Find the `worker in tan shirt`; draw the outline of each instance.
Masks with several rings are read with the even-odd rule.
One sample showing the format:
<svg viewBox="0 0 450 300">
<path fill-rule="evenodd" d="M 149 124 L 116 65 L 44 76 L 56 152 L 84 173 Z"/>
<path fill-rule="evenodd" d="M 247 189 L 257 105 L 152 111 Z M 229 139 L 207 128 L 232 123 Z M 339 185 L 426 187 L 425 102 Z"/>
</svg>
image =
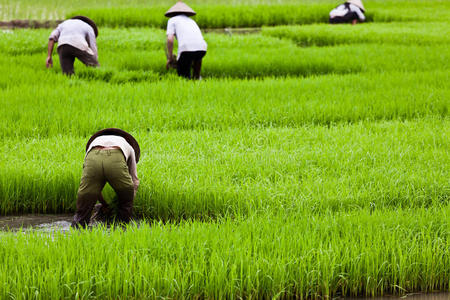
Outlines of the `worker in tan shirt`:
<svg viewBox="0 0 450 300">
<path fill-rule="evenodd" d="M 86 146 L 86 152 L 82 176 L 78 192 L 76 213 L 71 227 L 87 227 L 95 204 L 99 199 L 105 210 L 107 205 L 103 198 L 101 192 L 107 181 L 118 195 L 117 212 L 117 221 L 127 223 L 129 222 L 132 216 L 132 210 L 134 198 L 139 185 L 136 165 L 140 157 L 140 149 L 138 144 L 132 135 L 120 129 L 114 128 L 108 128 L 97 132 L 90 138 Z"/>
<path fill-rule="evenodd" d="M 94 21 L 84 16 L 77 16 L 63 22 L 50 34 L 48 44 L 48 55 L 46 61 L 47 68 L 52 67 L 53 63 L 52 56 L 54 44 L 58 42 L 58 47 L 57 49 L 59 56 L 61 67 L 64 74 L 70 75 L 74 74 L 74 62 L 76 57 L 87 66 L 99 66 L 96 39 L 98 35 L 98 30 Z"/>
</svg>

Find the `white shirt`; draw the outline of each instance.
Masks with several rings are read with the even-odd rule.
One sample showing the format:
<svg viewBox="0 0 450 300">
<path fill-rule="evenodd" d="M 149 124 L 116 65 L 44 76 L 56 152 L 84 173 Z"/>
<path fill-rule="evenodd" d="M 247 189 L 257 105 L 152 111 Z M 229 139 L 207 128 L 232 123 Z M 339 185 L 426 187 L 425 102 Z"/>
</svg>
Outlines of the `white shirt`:
<svg viewBox="0 0 450 300">
<path fill-rule="evenodd" d="M 346 9 L 345 4 L 341 4 L 330 12 L 330 18 L 339 17 L 341 17 L 348 13 L 349 11 Z M 353 4 L 349 4 L 349 8 L 350 12 L 355 12 L 358 16 L 359 20 L 363 21 L 366 19 L 365 18 L 364 14 L 359 7 Z"/>
<path fill-rule="evenodd" d="M 185 15 L 177 15 L 177 16 L 170 18 L 167 25 L 167 35 L 175 35 L 178 41 L 178 59 L 181 53 L 187 51 L 207 51 L 207 44 L 203 38 L 200 29 L 194 20 L 189 17 Z"/>
<path fill-rule="evenodd" d="M 135 152 L 131 145 L 122 137 L 114 135 L 103 135 L 94 139 L 91 143 L 87 151 L 86 152 L 86 156 L 93 147 L 98 146 L 109 147 L 116 146 L 120 148 L 124 155 L 128 166 L 129 172 L 132 178 L 133 182 L 138 184 L 138 181 L 136 163 Z"/>
<path fill-rule="evenodd" d="M 53 39 L 54 41 L 58 43 L 58 47 L 67 44 L 93 55 L 98 58 L 97 46 L 96 41 L 95 33 L 92 27 L 88 24 L 83 21 L 76 19 L 69 19 L 59 24 L 55 30 L 51 33 L 49 39 Z"/>
</svg>

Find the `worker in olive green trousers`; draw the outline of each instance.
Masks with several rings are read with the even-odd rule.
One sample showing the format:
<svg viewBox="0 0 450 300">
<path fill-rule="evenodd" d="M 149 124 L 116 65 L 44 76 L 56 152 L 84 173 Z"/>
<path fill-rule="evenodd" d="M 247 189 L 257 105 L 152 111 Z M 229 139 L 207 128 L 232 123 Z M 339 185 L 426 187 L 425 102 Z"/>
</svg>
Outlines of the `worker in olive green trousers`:
<svg viewBox="0 0 450 300">
<path fill-rule="evenodd" d="M 101 192 L 107 181 L 118 195 L 118 211 L 117 220 L 120 222 L 128 223 L 132 216 L 132 211 L 134 198 L 139 185 L 139 181 L 137 175 L 136 165 L 139 160 L 140 154 L 140 149 L 136 140 L 128 133 L 122 130 L 115 128 L 107 128 L 96 133 L 91 137 L 86 146 L 86 154 L 83 166 L 83 171 L 77 197 L 77 209 L 72 223 L 72 227 L 86 227 L 89 223 L 92 211 L 97 201 L 100 200 L 102 207 L 99 209 L 106 209 L 107 205 L 102 196 Z"/>
</svg>

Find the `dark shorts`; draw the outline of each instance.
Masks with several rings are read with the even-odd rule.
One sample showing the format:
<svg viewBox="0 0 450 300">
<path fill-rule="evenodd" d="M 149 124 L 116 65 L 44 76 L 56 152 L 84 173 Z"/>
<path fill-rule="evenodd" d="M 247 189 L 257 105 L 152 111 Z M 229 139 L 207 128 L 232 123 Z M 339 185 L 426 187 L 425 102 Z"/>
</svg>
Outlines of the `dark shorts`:
<svg viewBox="0 0 450 300">
<path fill-rule="evenodd" d="M 358 16 L 356 12 L 350 12 L 341 17 L 338 17 L 330 18 L 329 21 L 330 24 L 337 24 L 348 23 L 352 23 L 353 20 L 358 20 Z"/>
<path fill-rule="evenodd" d="M 87 66 L 99 66 L 98 60 L 95 56 L 88 53 L 70 45 L 65 44 L 58 47 L 57 51 L 58 51 L 62 72 L 69 75 L 74 74 L 74 63 L 76 57 Z"/>
<path fill-rule="evenodd" d="M 186 52 L 182 52 L 177 62 L 177 69 L 178 75 L 183 77 L 190 78 L 191 78 L 191 70 L 193 63 L 197 62 L 201 62 L 202 58 L 206 55 L 206 51 L 184 51 Z"/>
</svg>

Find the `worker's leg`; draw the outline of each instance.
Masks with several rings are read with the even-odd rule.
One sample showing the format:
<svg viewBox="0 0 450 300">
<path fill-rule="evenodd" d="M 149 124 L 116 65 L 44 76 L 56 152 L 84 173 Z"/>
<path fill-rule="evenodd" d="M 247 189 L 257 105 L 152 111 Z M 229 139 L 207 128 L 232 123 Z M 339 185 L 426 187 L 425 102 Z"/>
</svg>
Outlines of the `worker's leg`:
<svg viewBox="0 0 450 300">
<path fill-rule="evenodd" d="M 339 17 L 330 18 L 329 20 L 330 24 L 341 24 L 346 23 L 349 21 L 343 17 L 341 17 L 337 16 Z"/>
<path fill-rule="evenodd" d="M 191 71 L 192 61 L 193 63 L 191 52 L 182 52 L 177 62 L 177 69 L 178 75 L 189 79 L 191 78 Z"/>
<path fill-rule="evenodd" d="M 58 47 L 57 51 L 58 51 L 60 63 L 63 74 L 70 75 L 74 74 L 74 64 L 75 56 L 73 52 L 73 47 L 69 45 L 62 45 Z"/>
<path fill-rule="evenodd" d="M 118 197 L 118 215 L 117 217 L 120 222 L 129 222 L 132 216 L 132 212 L 134 196 L 134 186 L 124 155 L 120 149 L 116 149 L 114 150 L 106 150 L 108 153 L 108 157 L 104 163 L 104 167 L 106 179 L 115 191 Z"/>
<path fill-rule="evenodd" d="M 202 60 L 206 53 L 206 51 L 196 51 L 193 63 L 193 75 L 194 79 L 199 79 L 200 77 L 202 62 Z"/>
<path fill-rule="evenodd" d="M 88 153 L 85 159 L 82 176 L 77 196 L 77 207 L 73 222 L 72 223 L 72 227 L 84 227 L 88 224 L 93 207 L 97 201 L 106 181 L 103 171 L 103 159 L 104 157 L 102 151 L 94 149 Z"/>
<path fill-rule="evenodd" d="M 99 63 L 96 57 L 84 51 L 77 49 L 76 48 L 75 55 L 81 62 L 87 66 L 98 67 L 99 65 Z"/>
</svg>

